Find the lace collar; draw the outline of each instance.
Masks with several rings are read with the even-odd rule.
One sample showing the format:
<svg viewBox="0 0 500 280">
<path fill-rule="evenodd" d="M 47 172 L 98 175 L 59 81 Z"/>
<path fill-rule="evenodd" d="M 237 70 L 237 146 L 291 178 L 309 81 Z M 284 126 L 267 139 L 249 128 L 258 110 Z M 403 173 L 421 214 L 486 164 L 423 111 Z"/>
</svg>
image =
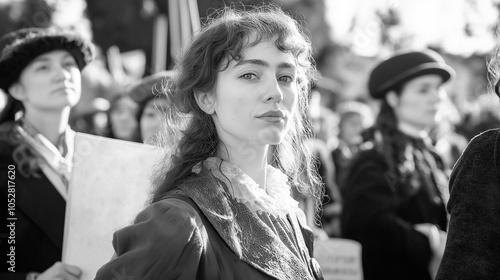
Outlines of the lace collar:
<svg viewBox="0 0 500 280">
<path fill-rule="evenodd" d="M 291 197 L 291 189 L 289 185 L 287 176 L 279 170 L 267 164 L 267 182 L 266 189 L 260 188 L 258 184 L 238 167 L 228 162 L 215 157 L 207 158 L 203 163 L 203 167 L 211 172 L 215 177 L 226 185 L 226 189 L 231 196 L 239 202 L 244 204 L 254 213 L 267 213 L 276 217 L 283 217 L 290 213 L 294 212 L 298 207 L 298 202 Z M 193 172 L 199 173 L 202 166 L 198 165 L 193 168 Z"/>
</svg>

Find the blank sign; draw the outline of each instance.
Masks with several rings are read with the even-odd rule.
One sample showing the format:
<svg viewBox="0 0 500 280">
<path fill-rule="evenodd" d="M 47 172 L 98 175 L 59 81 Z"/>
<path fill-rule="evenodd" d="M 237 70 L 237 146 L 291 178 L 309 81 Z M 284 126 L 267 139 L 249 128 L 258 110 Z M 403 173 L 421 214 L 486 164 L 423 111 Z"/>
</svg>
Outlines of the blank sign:
<svg viewBox="0 0 500 280">
<path fill-rule="evenodd" d="M 96 271 L 111 259 L 114 252 L 112 245 L 113 232 L 132 223 L 135 217 L 145 206 L 151 190 L 150 179 L 154 165 L 162 154 L 159 149 L 148 145 L 78 133 L 75 142 L 75 150 L 72 176 L 70 182 L 66 210 L 65 233 L 63 247 L 63 262 L 79 266 L 84 271 L 81 280 L 94 279 Z"/>
</svg>

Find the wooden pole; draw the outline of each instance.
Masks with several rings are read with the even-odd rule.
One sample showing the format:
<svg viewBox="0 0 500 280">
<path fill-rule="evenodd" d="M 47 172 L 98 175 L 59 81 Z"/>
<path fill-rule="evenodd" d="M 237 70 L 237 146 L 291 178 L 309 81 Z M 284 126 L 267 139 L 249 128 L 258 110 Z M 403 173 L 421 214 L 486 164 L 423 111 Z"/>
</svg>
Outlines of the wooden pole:
<svg viewBox="0 0 500 280">
<path fill-rule="evenodd" d="M 151 72 L 152 74 L 160 72 L 166 70 L 167 64 L 167 53 L 168 31 L 168 18 L 165 14 L 161 14 L 156 17 L 153 28 L 153 42 L 152 51 Z"/>
<path fill-rule="evenodd" d="M 191 35 L 191 27 L 190 12 L 189 8 L 188 1 L 184 0 L 179 0 L 179 12 L 180 16 L 181 38 L 181 47 L 183 47 L 187 45 L 190 39 Z"/>
<path fill-rule="evenodd" d="M 197 0 L 189 0 L 187 1 L 188 3 L 190 16 L 191 24 L 191 34 L 194 34 L 200 30 L 201 26 L 199 12 L 198 7 Z"/>
<path fill-rule="evenodd" d="M 169 8 L 168 7 L 169 15 L 170 37 L 171 40 L 170 47 L 171 56 L 175 64 L 176 63 L 181 49 L 182 40 L 181 35 L 181 31 L 179 13 L 180 10 L 179 5 L 179 0 L 168 0 Z M 186 1 L 182 0 L 180 1 Z"/>
</svg>

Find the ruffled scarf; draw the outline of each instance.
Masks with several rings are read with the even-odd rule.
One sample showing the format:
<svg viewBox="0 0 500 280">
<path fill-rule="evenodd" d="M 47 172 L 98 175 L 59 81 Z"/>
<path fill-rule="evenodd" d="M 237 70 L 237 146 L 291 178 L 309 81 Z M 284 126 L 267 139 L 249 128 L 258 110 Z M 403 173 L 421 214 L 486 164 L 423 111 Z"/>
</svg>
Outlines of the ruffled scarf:
<svg viewBox="0 0 500 280">
<path fill-rule="evenodd" d="M 16 164 L 20 166 L 20 172 L 27 177 L 31 176 L 38 177 L 37 170 L 41 169 L 46 176 L 64 199 L 66 199 L 68 186 L 71 174 L 74 145 L 75 132 L 68 128 L 61 136 L 58 147 L 55 146 L 32 125 L 22 117 L 9 125 L 9 135 L 5 139 L 13 144 L 17 145 L 13 153 L 13 158 Z"/>
<path fill-rule="evenodd" d="M 286 175 L 271 166 L 267 167 L 268 174 L 266 190 L 262 188 L 239 168 L 218 158 L 209 158 L 192 170 L 199 175 L 179 187 L 183 193 L 191 198 L 198 206 L 225 242 L 238 257 L 258 269 L 278 279 L 314 279 L 314 273 L 310 265 L 312 259 L 306 242 L 312 244 L 312 233 L 306 225 L 305 215 L 298 207 L 298 202 L 291 197 Z M 305 236 L 304 232 L 310 232 L 309 236 Z"/>
<path fill-rule="evenodd" d="M 203 162 L 203 167 L 210 171 L 215 177 L 226 185 L 231 196 L 237 201 L 248 207 L 253 213 L 258 214 L 267 213 L 273 216 L 282 218 L 288 214 L 295 212 L 298 207 L 298 202 L 291 197 L 291 189 L 289 185 L 287 176 L 279 170 L 267 164 L 267 175 L 265 188 L 261 188 L 258 184 L 238 167 L 218 158 L 212 157 Z M 198 164 L 193 171 L 198 174 L 201 167 Z"/>
</svg>

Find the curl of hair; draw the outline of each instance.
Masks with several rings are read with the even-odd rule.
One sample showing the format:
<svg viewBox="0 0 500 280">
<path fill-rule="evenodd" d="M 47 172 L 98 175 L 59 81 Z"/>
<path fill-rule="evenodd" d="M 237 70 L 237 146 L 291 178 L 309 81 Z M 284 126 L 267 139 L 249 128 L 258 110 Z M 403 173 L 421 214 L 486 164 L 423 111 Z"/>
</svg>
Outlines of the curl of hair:
<svg viewBox="0 0 500 280">
<path fill-rule="evenodd" d="M 384 98 L 383 98 L 379 113 L 376 118 L 374 126 L 365 132 L 364 135 L 365 140 L 375 140 L 375 145 L 379 152 L 384 156 L 390 172 L 399 178 L 401 178 L 401 174 L 399 166 L 404 160 L 403 155 L 406 148 L 407 142 L 405 137 L 401 137 L 401 133 L 398 128 L 398 121 L 393 109 Z M 379 133 L 379 135 L 375 134 Z"/>
<path fill-rule="evenodd" d="M 163 198 L 167 192 L 175 188 L 191 175 L 191 171 L 194 166 L 217 153 L 217 149 L 221 144 L 212 118 L 198 107 L 193 92 L 211 92 L 215 87 L 219 72 L 224 71 L 232 60 L 242 60 L 242 53 L 246 48 L 254 46 L 262 41 L 273 40 L 279 50 L 293 55 L 297 64 L 298 108 L 293 117 L 292 128 L 285 138 L 274 150 L 274 159 L 271 164 L 284 172 L 289 178 L 290 182 L 304 192 L 311 194 L 319 204 L 322 192 L 318 185 L 320 181 L 313 169 L 313 159 L 312 152 L 304 143 L 312 134 L 307 114 L 308 93 L 315 69 L 312 59 L 312 51 L 310 42 L 299 27 L 297 22 L 274 5 L 264 5 L 245 11 L 239 11 L 233 8 L 225 8 L 215 13 L 198 34 L 193 37 L 176 67 L 172 86 L 164 92 L 177 108 L 172 110 L 171 118 L 177 113 L 190 113 L 189 120 L 181 138 L 166 155 L 165 162 L 168 166 L 160 166 L 153 180 L 155 187 L 150 203 L 153 203 Z"/>
<path fill-rule="evenodd" d="M 487 63 L 488 75 L 487 74 L 488 82 L 488 90 L 493 92 L 498 96 L 500 97 L 500 44 L 495 50 L 492 55 L 492 56 L 487 59 Z M 495 34 L 498 39 L 500 39 L 500 29 L 497 27 L 495 31 Z"/>
<path fill-rule="evenodd" d="M 40 178 L 40 174 L 39 159 L 30 149 L 28 144 L 23 141 L 20 135 L 16 132 L 14 128 L 17 124 L 13 121 L 7 121 L 0 124 L 0 141 L 8 143 L 15 147 L 12 154 L 12 157 L 17 166 L 19 173 L 26 177 L 32 176 L 36 178 Z"/>
</svg>

